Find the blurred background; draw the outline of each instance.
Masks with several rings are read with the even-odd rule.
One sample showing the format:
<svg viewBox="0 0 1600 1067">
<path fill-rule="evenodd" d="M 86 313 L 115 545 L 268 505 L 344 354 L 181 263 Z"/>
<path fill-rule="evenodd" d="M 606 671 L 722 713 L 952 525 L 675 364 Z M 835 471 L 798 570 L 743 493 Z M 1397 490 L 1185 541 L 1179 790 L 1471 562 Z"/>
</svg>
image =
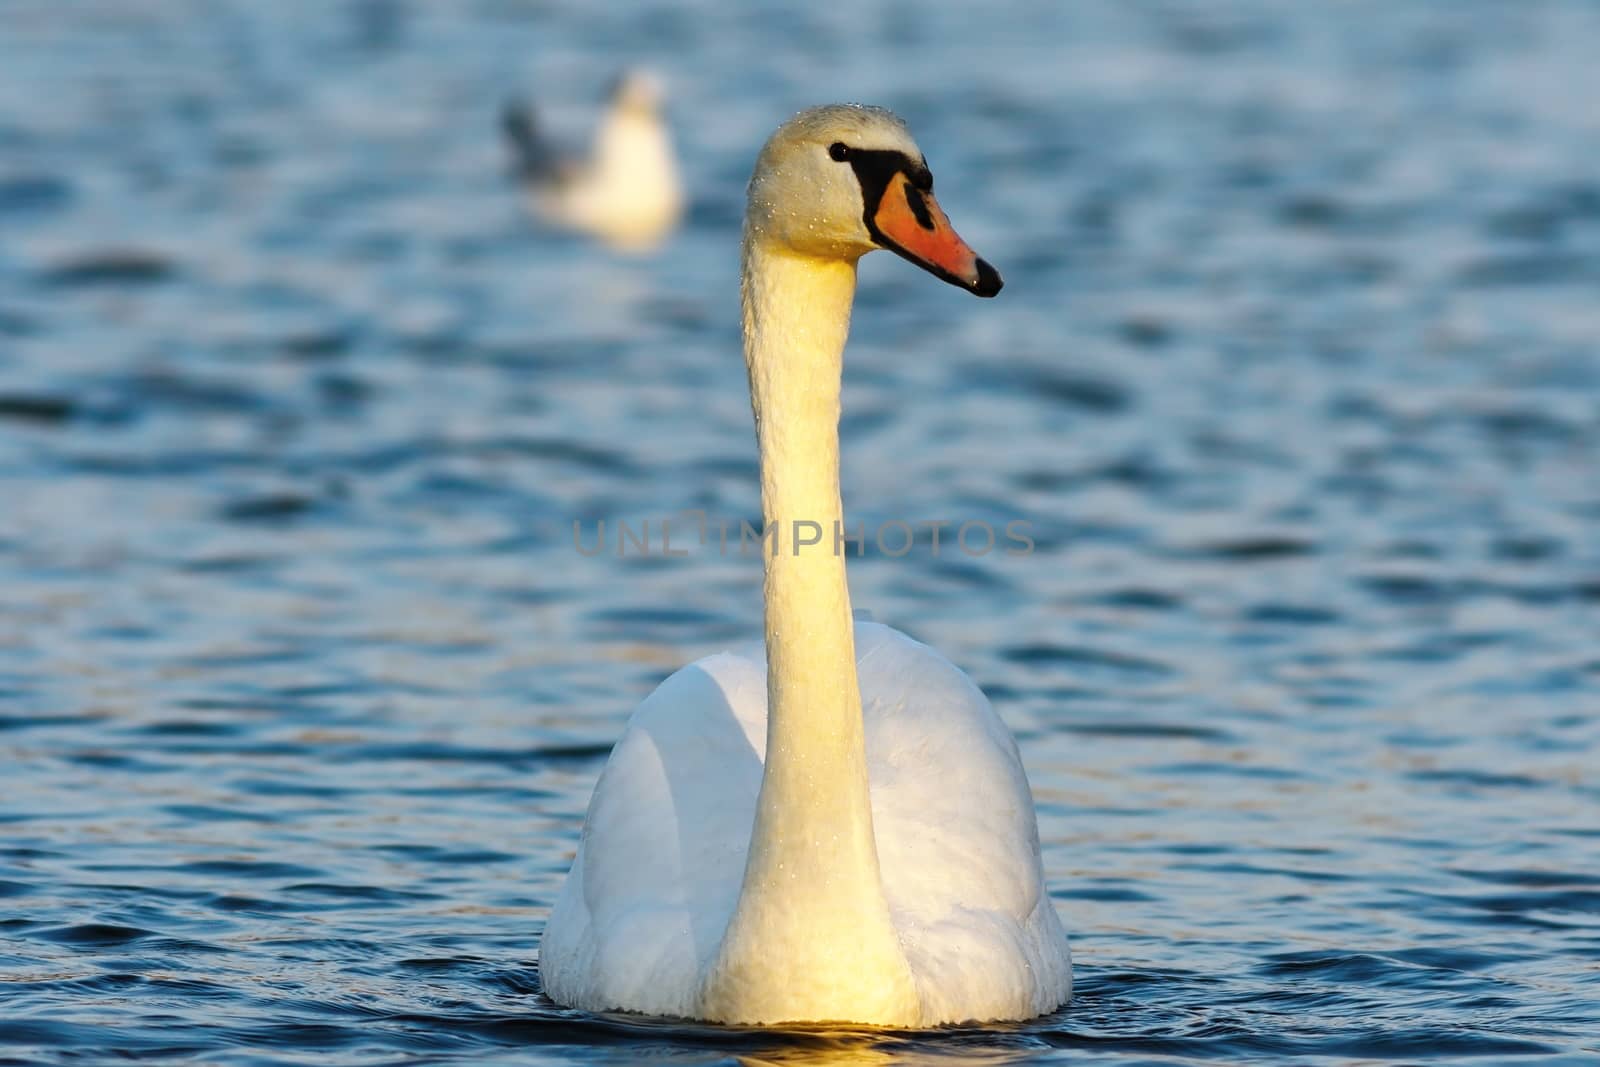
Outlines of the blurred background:
<svg viewBox="0 0 1600 1067">
<path fill-rule="evenodd" d="M 114 1052 L 218 1063 L 400 1063 L 494 1056 L 535 1062 L 1020 1060 L 1539 1057 L 1575 1062 L 1600 1050 L 1600 298 L 1600 7 L 1586 3 L 947 2 L 560 4 L 528 0 L 284 2 L 7 0 L 0 10 L 0 1059 L 45 1063 Z M 1047 873 L 1074 941 L 1079 995 L 1068 1010 L 1028 1026 L 921 1038 L 788 1038 L 625 1023 L 556 1010 L 539 997 L 534 947 L 599 768 L 634 704 L 674 667 L 760 632 L 759 562 L 691 545 L 687 559 L 576 553 L 572 523 L 660 521 L 690 507 L 735 521 L 760 513 L 736 304 L 743 184 L 763 138 L 795 109 L 838 99 L 885 104 L 909 120 L 955 226 L 1008 282 L 996 301 L 977 301 L 886 254 L 865 259 L 846 369 L 843 494 L 852 520 L 1029 522 L 1033 555 L 869 552 L 851 565 L 855 603 L 941 649 L 981 684 L 1018 735 L 1038 799 Z M 624 252 L 530 216 L 500 124 L 508 100 L 530 98 L 545 129 L 581 157 L 616 74 L 640 65 L 659 74 L 688 204 L 681 226 L 652 250 Z"/>
</svg>

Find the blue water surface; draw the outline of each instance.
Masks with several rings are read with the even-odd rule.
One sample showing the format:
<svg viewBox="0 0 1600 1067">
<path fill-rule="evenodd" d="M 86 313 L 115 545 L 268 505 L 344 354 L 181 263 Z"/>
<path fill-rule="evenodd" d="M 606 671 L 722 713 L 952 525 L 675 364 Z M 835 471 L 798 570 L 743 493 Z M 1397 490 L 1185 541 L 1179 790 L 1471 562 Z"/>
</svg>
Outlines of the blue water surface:
<svg viewBox="0 0 1600 1067">
<path fill-rule="evenodd" d="M 915 3 L 646 3 L 610 12 L 579 2 L 6 0 L 0 40 L 0 1063 L 89 1063 L 131 1058 L 210 1064 L 1276 1062 L 1596 1062 L 1600 1043 L 1600 6 L 1586 3 Z M 1037 796 L 1047 875 L 1074 942 L 1078 995 L 1069 1008 L 1033 1023 L 923 1034 L 764 1033 L 585 1015 L 542 998 L 535 949 L 597 773 L 633 705 L 675 666 L 760 632 L 759 560 L 688 540 L 688 557 L 577 553 L 571 523 L 658 522 L 692 508 L 734 523 L 759 513 L 735 296 L 742 188 L 759 141 L 796 108 L 844 97 L 891 105 L 911 121 L 956 226 L 1008 279 L 998 300 L 979 302 L 887 255 L 864 261 L 846 377 L 844 500 L 861 522 L 1025 522 L 1033 553 L 867 552 L 851 569 L 856 604 L 938 646 L 983 685 L 1018 736 Z M 613 73 L 640 61 L 663 72 L 694 202 L 687 224 L 657 255 L 626 257 L 532 223 L 510 181 L 496 118 L 506 97 L 526 91 L 575 143 Z"/>
</svg>

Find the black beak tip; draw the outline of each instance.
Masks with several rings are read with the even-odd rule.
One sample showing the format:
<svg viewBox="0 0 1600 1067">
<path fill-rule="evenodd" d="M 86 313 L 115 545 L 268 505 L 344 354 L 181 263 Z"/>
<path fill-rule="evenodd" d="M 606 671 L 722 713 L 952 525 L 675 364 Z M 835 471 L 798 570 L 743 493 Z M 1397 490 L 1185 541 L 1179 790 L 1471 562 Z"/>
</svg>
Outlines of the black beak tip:
<svg viewBox="0 0 1600 1067">
<path fill-rule="evenodd" d="M 995 296 L 1003 287 L 1003 282 L 998 272 L 984 259 L 978 258 L 976 262 L 977 274 L 976 282 L 971 286 L 971 292 L 980 297 L 987 298 Z"/>
</svg>

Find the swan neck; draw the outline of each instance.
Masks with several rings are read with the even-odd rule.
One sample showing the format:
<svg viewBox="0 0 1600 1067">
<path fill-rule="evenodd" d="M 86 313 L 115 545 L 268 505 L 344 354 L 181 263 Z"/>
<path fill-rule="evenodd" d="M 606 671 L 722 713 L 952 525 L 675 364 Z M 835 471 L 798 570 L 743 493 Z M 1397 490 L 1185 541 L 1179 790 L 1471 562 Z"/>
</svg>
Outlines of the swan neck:
<svg viewBox="0 0 1600 1067">
<path fill-rule="evenodd" d="M 842 361 L 855 285 L 855 262 L 794 256 L 747 241 L 743 295 L 747 360 L 760 454 L 762 512 L 768 537 L 764 544 L 765 639 L 768 667 L 768 733 L 766 775 L 757 835 L 766 830 L 772 839 L 752 841 L 752 853 L 779 848 L 776 824 L 845 826 L 871 837 L 852 617 L 842 548 L 835 540 L 844 530 L 839 481 L 839 424 Z"/>
<path fill-rule="evenodd" d="M 831 523 L 842 518 L 839 484 L 839 423 L 842 361 L 855 285 L 855 268 L 852 262 L 814 259 L 763 250 L 759 245 L 746 248 L 743 292 L 745 349 L 760 457 L 761 498 L 764 521 L 777 525 L 782 539 L 777 553 L 766 551 L 769 576 L 774 558 L 804 559 L 808 574 L 813 568 L 843 578 L 842 557 L 833 552 Z M 818 552 L 803 544 L 795 552 L 795 523 L 826 525 Z M 815 536 L 810 527 L 802 527 L 800 541 Z"/>
<path fill-rule="evenodd" d="M 704 989 L 706 1015 L 731 1022 L 760 1023 L 824 1019 L 886 1023 L 917 1018 L 917 994 L 884 898 L 873 830 L 864 733 L 844 554 L 834 537 L 843 528 L 839 486 L 838 434 L 842 360 L 855 284 L 855 261 L 801 257 L 746 238 L 743 296 L 745 346 L 760 455 L 763 518 L 778 535 L 763 542 L 768 714 L 765 765 L 740 896 Z"/>
</svg>

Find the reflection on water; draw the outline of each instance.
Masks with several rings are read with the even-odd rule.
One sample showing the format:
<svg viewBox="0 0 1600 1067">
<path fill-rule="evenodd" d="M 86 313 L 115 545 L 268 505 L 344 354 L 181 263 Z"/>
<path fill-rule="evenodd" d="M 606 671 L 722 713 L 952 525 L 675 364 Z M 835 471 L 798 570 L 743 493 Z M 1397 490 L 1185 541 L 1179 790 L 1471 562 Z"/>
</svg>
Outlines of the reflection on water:
<svg viewBox="0 0 1600 1067">
<path fill-rule="evenodd" d="M 545 1063 L 1048 1060 L 1192 1061 L 1591 1057 L 1599 1050 L 1600 759 L 1600 402 L 1600 182 L 1594 171 L 1600 13 L 1583 4 L 1053 5 L 648 6 L 628 21 L 505 3 L 123 4 L 13 0 L 0 39 L 0 789 L 0 1058 L 49 1063 L 127 1055 L 210 1063 L 520 1060 Z M 966 666 L 1016 731 L 1037 792 L 1048 877 L 1073 934 L 1078 993 L 1070 1009 L 1023 1027 L 855 1037 L 753 1033 L 565 1013 L 540 997 L 534 947 L 599 768 L 632 705 L 675 665 L 760 631 L 755 561 L 698 549 L 685 559 L 585 557 L 571 549 L 571 522 L 757 513 L 749 412 L 737 343 L 736 244 L 743 183 L 760 140 L 791 110 L 837 96 L 884 102 L 908 116 L 966 236 L 1006 274 L 1007 290 L 983 309 L 887 255 L 864 261 L 845 395 L 845 499 L 853 521 L 1027 521 L 1037 546 L 1028 557 L 869 553 L 851 565 L 855 601 Z M 612 70 L 638 60 L 663 68 L 693 204 L 685 225 L 653 258 L 628 258 L 532 227 L 506 174 L 498 109 L 518 87 L 560 85 L 551 122 L 575 130 Z"/>
</svg>

